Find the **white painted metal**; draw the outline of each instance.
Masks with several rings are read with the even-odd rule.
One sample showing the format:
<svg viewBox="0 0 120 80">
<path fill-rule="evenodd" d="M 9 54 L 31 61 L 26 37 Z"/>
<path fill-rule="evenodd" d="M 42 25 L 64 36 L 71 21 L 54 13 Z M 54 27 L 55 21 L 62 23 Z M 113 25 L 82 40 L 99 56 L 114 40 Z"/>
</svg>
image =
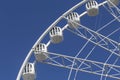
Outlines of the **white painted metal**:
<svg viewBox="0 0 120 80">
<path fill-rule="evenodd" d="M 115 49 L 117 50 L 118 49 L 118 45 L 119 43 L 113 40 L 98 33 L 90 29 L 85 26 L 79 24 L 81 27 L 85 29 L 88 33 L 86 34 L 89 34 L 95 38 L 98 36 L 100 40 L 97 42 L 94 41 L 93 38 L 88 38 L 86 35 L 84 36 L 69 29 L 67 30 L 69 30 L 78 36 L 79 36 L 91 42 L 92 43 L 93 43 L 98 46 L 99 46 L 104 49 L 110 52 L 116 54 L 114 55 L 120 56 L 120 54 L 112 50 Z M 106 44 L 104 45 L 112 45 L 113 47 L 114 48 L 110 48 L 106 47 L 102 44 L 101 43 L 102 40 L 103 42 L 104 40 Z M 109 42 L 106 42 L 107 40 Z M 94 35 L 94 33 L 95 33 L 95 34 Z M 95 35 L 97 36 L 94 36 Z M 105 41 L 105 40 L 106 40 L 106 41 Z"/>
<path fill-rule="evenodd" d="M 118 0 L 107 0 L 109 5 L 112 7 L 115 5 L 116 7 L 118 5 L 120 1 Z"/>
<path fill-rule="evenodd" d="M 114 4 L 114 3 L 109 0 L 107 0 L 108 6 L 105 6 L 104 4 L 104 8 L 107 9 L 108 12 L 115 18 L 120 22 L 120 20 L 118 16 L 120 15 L 120 10 L 117 6 L 117 5 Z M 118 3 L 119 5 L 119 0 Z M 113 0 L 113 1 L 114 1 L 115 0 Z"/>
<path fill-rule="evenodd" d="M 106 63 L 105 65 L 104 62 L 93 61 L 91 60 L 79 58 L 77 58 L 70 56 L 57 53 L 53 53 L 49 52 L 47 53 L 51 55 L 54 56 L 47 61 L 43 62 L 44 63 L 49 64 L 55 66 L 61 67 L 64 68 L 71 69 L 72 64 L 73 66 L 72 62 L 75 60 L 76 62 L 74 65 L 75 66 L 79 64 L 80 64 L 80 66 L 74 67 L 72 67 L 72 70 L 85 72 L 98 75 L 105 76 L 107 75 L 105 74 L 106 73 L 102 74 L 103 66 L 106 66 L 115 72 L 120 75 L 120 66 Z M 118 79 L 119 80 L 120 79 L 119 76 L 112 75 L 115 73 L 111 74 L 109 74 L 106 76 L 114 79 Z M 63 62 L 67 62 L 65 61 L 71 62 L 71 66 L 69 63 L 65 63 Z M 86 65 L 86 67 L 82 68 L 84 67 L 80 67 L 81 65 Z M 62 60 L 60 59 L 64 60 L 60 62 L 61 61 L 56 61 L 58 60 Z M 96 70 L 94 70 L 94 68 L 99 68 Z"/>
<path fill-rule="evenodd" d="M 22 76 L 24 80 L 35 80 L 36 77 L 34 64 L 32 63 L 27 63 L 23 71 Z"/>
<path fill-rule="evenodd" d="M 80 22 L 79 14 L 76 12 L 71 12 L 67 17 L 68 24 L 70 28 L 78 28 L 80 26 L 78 25 Z M 76 25 L 76 23 L 77 23 L 77 24 Z"/>
<path fill-rule="evenodd" d="M 32 48 L 28 54 L 21 67 L 17 77 L 16 80 L 20 80 L 22 72 L 25 67 L 25 66 L 29 60 L 29 59 L 31 56 L 36 47 L 46 35 L 54 26 L 56 26 L 57 23 L 66 16 L 70 14 L 68 13 L 70 13 L 78 7 L 82 5 L 84 3 L 88 1 L 89 0 L 83 0 L 83 1 L 79 3 L 72 8 L 66 12 L 61 16 L 50 26 L 49 27 L 39 38 Z M 77 69 L 73 68 L 72 69 L 75 70 L 79 70 L 85 72 L 91 73 L 99 75 L 106 76 L 105 74 L 100 74 L 99 72 L 101 71 L 102 73 L 102 69 L 100 65 L 98 64 L 100 63 L 101 65 L 101 62 L 91 61 L 92 64 L 93 62 L 93 64 L 98 66 L 99 67 L 100 67 L 101 70 L 95 71 L 89 71 L 85 70 L 87 67 L 81 69 L 75 68 Z M 82 26 L 83 28 L 88 29 L 88 32 L 94 35 L 95 34 L 97 34 L 99 37 L 100 35 L 100 38 L 106 39 L 112 42 L 111 43 L 111 44 L 115 43 L 116 44 L 115 42 L 103 36 L 98 34 L 97 32 L 95 33 L 95 32 L 90 30 L 87 28 Z M 47 58 L 49 59 L 55 62 L 53 63 L 47 63 L 49 64 L 62 67 L 71 69 L 72 68 L 69 66 L 64 66 L 66 65 L 62 66 L 62 64 L 58 64 L 60 63 L 54 60 L 51 59 L 53 58 Z M 63 58 L 65 58 L 67 60 L 72 61 L 75 59 L 76 59 L 78 58 L 72 57 L 73 59 L 73 60 L 71 60 L 70 59 L 71 57 L 67 58 L 67 56 L 63 55 L 62 59 Z M 98 46 L 100 46 L 109 51 L 112 52 L 112 51 L 106 48 L 100 44 L 98 43 L 94 43 Z M 118 77 L 110 75 L 107 76 L 114 78 L 119 79 Z M 84 62 L 84 64 L 82 61 L 82 65 L 83 64 L 87 65 L 85 62 L 85 61 L 89 61 L 91 60 L 86 60 L 85 58 Z M 106 3 L 106 1 L 100 4 L 98 5 L 100 6 Z M 73 25 L 74 23 L 77 24 L 75 23 L 79 24 L 80 23 L 74 22 L 73 21 Z M 51 43 L 49 42 L 48 42 L 47 46 Z M 111 66 L 111 65 L 107 64 L 104 65 L 109 65 L 110 68 Z M 85 11 L 83 15 L 86 14 L 86 11 Z M 79 58 L 78 61 L 81 62 L 81 61 Z M 119 54 L 117 54 L 114 52 L 117 56 Z M 91 39 L 87 39 L 87 38 L 85 39 L 89 40 Z M 89 42 L 93 42 L 93 43 L 95 42 L 91 41 Z M 113 66 L 115 65 L 112 65 L 112 67 Z M 83 37 L 85 38 L 85 36 Z M 103 62 L 102 64 L 104 64 Z M 117 67 L 119 67 L 118 65 Z M 59 59 L 59 56 L 58 57 Z"/>
<path fill-rule="evenodd" d="M 22 72 L 26 64 L 31 56 L 34 49 L 41 41 L 50 30 L 62 19 L 64 18 L 62 17 L 64 17 L 71 12 L 80 6 L 90 0 L 84 0 L 82 1 L 67 11 L 54 22 L 49 26 L 45 32 L 41 35 L 33 46 L 31 50 L 30 50 L 23 63 L 18 73 L 16 80 L 20 80 Z"/>
<path fill-rule="evenodd" d="M 47 58 L 48 54 L 46 53 L 47 51 L 47 46 L 45 44 L 41 43 L 37 45 L 34 50 L 35 56 L 37 61 L 40 62 L 47 59 L 48 57 Z M 47 55 L 47 56 L 46 57 L 46 55 Z"/>
<path fill-rule="evenodd" d="M 57 44 L 55 43 L 60 43 L 63 39 L 63 33 L 61 28 L 59 27 L 54 27 L 54 29 L 53 27 L 49 33 L 51 42 Z"/>
<path fill-rule="evenodd" d="M 90 0 L 87 4 L 86 2 L 86 7 L 88 15 L 91 16 L 96 16 L 99 12 L 99 8 L 98 3 L 94 0 Z"/>
</svg>

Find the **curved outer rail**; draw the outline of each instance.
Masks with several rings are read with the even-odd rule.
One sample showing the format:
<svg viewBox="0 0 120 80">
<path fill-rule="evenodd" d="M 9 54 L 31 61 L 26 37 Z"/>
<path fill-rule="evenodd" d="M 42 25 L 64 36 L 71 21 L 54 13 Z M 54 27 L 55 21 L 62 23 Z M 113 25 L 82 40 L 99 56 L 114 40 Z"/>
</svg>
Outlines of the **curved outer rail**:
<svg viewBox="0 0 120 80">
<path fill-rule="evenodd" d="M 44 37 L 56 24 L 65 16 L 80 6 L 86 2 L 90 0 L 84 0 L 82 1 L 67 11 L 54 22 L 49 26 L 46 30 L 39 38 L 33 46 L 31 50 L 30 50 L 23 63 L 21 67 L 17 76 L 16 80 L 20 80 L 22 73 L 23 70 L 25 66 L 32 54 L 33 50 L 36 46 L 37 44 L 41 42 L 41 41 Z"/>
<path fill-rule="evenodd" d="M 75 10 L 76 8 L 80 7 L 80 6 L 90 0 L 84 0 L 80 2 L 71 8 L 67 11 L 54 22 L 48 27 L 42 35 L 41 35 L 33 46 L 32 48 L 27 55 L 21 67 L 17 76 L 16 80 L 20 80 L 21 78 L 22 72 L 26 64 L 29 60 L 32 54 L 33 50 L 37 45 L 38 44 L 39 44 L 46 35 L 57 23 L 71 12 Z M 100 7 L 102 5 L 108 2 L 106 1 L 102 2 L 104 3 L 99 4 Z M 80 15 L 83 16 L 85 13 L 86 15 L 86 12 Z"/>
</svg>

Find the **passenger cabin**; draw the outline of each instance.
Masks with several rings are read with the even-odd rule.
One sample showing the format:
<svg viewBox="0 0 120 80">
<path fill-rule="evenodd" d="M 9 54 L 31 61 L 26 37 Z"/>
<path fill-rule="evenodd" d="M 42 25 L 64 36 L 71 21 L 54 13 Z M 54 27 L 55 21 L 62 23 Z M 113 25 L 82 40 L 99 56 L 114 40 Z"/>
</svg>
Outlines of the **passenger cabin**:
<svg viewBox="0 0 120 80">
<path fill-rule="evenodd" d="M 54 27 L 54 29 L 53 27 L 49 33 L 51 42 L 56 44 L 61 42 L 63 39 L 63 33 L 61 28 L 59 27 Z"/>
<path fill-rule="evenodd" d="M 98 3 L 94 0 L 90 0 L 87 4 L 86 2 L 86 6 L 87 14 L 90 16 L 96 16 L 99 12 L 99 8 Z"/>
<path fill-rule="evenodd" d="M 47 50 L 47 46 L 43 43 L 41 43 L 37 45 L 34 50 L 35 57 L 38 62 L 40 62 L 47 59 L 48 57 Z"/>
<path fill-rule="evenodd" d="M 22 74 L 23 80 L 35 80 L 36 77 L 34 64 L 32 63 L 27 63 L 24 69 Z"/>
<path fill-rule="evenodd" d="M 79 14 L 76 12 L 71 12 L 67 17 L 67 21 L 70 28 L 78 28 L 80 23 L 80 21 Z"/>
<path fill-rule="evenodd" d="M 120 0 L 107 0 L 109 5 L 111 6 L 109 7 L 113 7 L 114 5 L 117 6 L 119 4 Z"/>
</svg>

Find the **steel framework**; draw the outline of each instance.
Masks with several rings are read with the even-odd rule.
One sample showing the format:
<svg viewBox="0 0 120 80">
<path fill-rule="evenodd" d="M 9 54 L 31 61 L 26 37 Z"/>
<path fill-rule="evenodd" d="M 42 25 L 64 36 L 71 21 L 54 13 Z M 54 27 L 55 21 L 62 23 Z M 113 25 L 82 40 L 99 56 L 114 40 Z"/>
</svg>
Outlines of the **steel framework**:
<svg viewBox="0 0 120 80">
<path fill-rule="evenodd" d="M 73 23 L 77 24 L 81 27 L 74 30 L 68 27 L 68 24 L 67 24 L 62 28 L 63 32 L 65 30 L 67 30 L 71 32 L 77 36 L 86 40 L 87 40 L 86 44 L 82 47 L 82 49 L 78 52 L 76 56 L 70 56 L 56 53 L 48 52 L 47 53 L 51 56 L 48 56 L 45 54 L 48 58 L 47 60 L 43 61 L 41 61 L 41 63 L 48 64 L 64 68 L 70 69 L 70 74 L 69 72 L 68 80 L 70 80 L 71 74 L 74 69 L 76 71 L 74 79 L 75 80 L 76 77 L 79 70 L 80 71 L 85 72 L 93 74 L 100 75 L 101 76 L 100 80 L 102 80 L 104 75 L 105 79 L 106 80 L 107 76 L 108 77 L 116 79 L 120 79 L 120 67 L 119 65 L 115 65 L 118 60 L 120 57 L 120 43 L 116 41 L 109 38 L 109 36 L 110 36 L 119 30 L 120 30 L 120 28 L 119 28 L 115 30 L 111 33 L 109 35 L 105 36 L 99 33 L 99 31 L 100 31 L 113 22 L 117 20 L 119 23 L 120 21 L 120 9 L 109 0 L 108 0 L 101 3 L 99 3 L 99 7 L 103 6 L 114 18 L 114 19 L 110 21 L 110 22 L 106 24 L 96 31 L 93 30 L 81 24 L 75 23 L 73 20 Z M 17 77 L 16 80 L 20 80 L 21 78 L 22 72 L 26 64 L 27 63 L 34 52 L 35 47 L 39 44 L 42 40 L 54 26 L 63 19 L 65 19 L 67 20 L 66 16 L 71 12 L 85 3 L 89 1 L 90 0 L 84 0 L 79 3 L 66 12 L 61 16 L 52 24 L 48 27 L 46 31 L 42 34 L 33 46 L 32 48 L 29 52 L 20 69 Z M 98 46 L 109 52 L 111 52 L 110 53 L 106 61 L 104 62 L 100 62 L 86 59 L 91 55 L 91 54 L 97 45 Z M 81 52 L 86 46 L 89 42 L 93 43 L 95 45 L 84 59 L 82 58 L 78 58 L 78 57 Z M 118 56 L 112 65 L 107 63 L 111 57 L 113 55 L 114 55 Z M 80 18 L 88 13 L 86 11 L 79 15 L 79 19 Z M 108 1 L 115 7 L 111 7 L 107 5 Z M 52 41 L 48 40 L 47 46 L 49 46 L 51 42 Z M 110 73 L 113 72 L 115 73 Z"/>
</svg>

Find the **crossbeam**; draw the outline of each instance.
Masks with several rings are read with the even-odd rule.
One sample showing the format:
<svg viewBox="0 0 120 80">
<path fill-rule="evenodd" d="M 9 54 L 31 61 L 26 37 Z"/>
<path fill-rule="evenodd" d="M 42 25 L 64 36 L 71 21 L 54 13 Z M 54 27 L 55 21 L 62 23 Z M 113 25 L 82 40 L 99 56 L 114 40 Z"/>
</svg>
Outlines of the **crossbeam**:
<svg viewBox="0 0 120 80">
<path fill-rule="evenodd" d="M 66 29 L 78 36 L 85 39 L 94 44 L 112 53 L 115 55 L 118 55 L 116 56 L 120 57 L 119 50 L 119 46 L 120 46 L 118 42 L 111 39 L 99 33 L 88 28 L 87 27 L 80 24 L 79 24 L 81 28 L 76 30 L 73 30 L 69 28 Z"/>
<path fill-rule="evenodd" d="M 80 71 L 90 73 L 98 75 L 112 78 L 116 79 L 120 79 L 120 77 L 119 77 L 115 75 L 120 75 L 120 66 L 111 64 L 106 64 L 108 63 L 104 64 L 104 62 L 100 62 L 91 60 L 88 60 L 80 58 L 76 58 L 74 57 L 61 54 L 48 52 L 47 54 L 51 55 L 49 56 L 45 55 L 49 58 L 48 59 L 40 63 L 42 63 L 49 64 L 55 66 L 63 68 L 71 69 L 71 67 L 73 70 Z M 72 66 L 72 63 L 75 59 L 75 63 L 73 67 Z M 102 75 L 103 68 L 105 65 L 104 72 Z M 81 67 L 78 67 L 79 64 L 81 64 L 82 63 L 82 67 L 81 65 Z M 109 69 L 110 70 L 113 72 L 115 73 L 113 73 L 109 72 L 108 74 Z M 82 61 L 83 62 L 84 62 L 83 64 Z"/>
</svg>

